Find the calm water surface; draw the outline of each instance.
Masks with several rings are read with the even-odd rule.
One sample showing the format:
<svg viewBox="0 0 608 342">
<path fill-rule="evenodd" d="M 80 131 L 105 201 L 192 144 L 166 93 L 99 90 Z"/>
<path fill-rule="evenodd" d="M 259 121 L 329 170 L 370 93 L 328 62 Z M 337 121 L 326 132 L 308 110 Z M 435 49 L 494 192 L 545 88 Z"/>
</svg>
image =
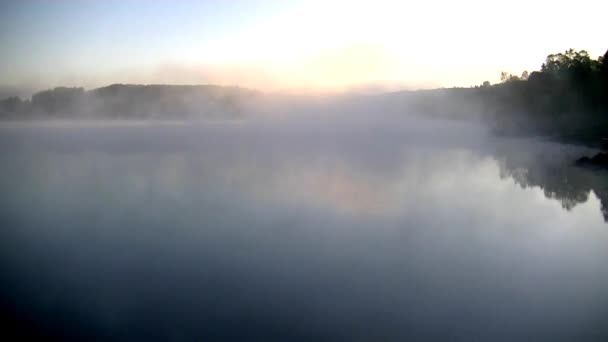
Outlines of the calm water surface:
<svg viewBox="0 0 608 342">
<path fill-rule="evenodd" d="M 570 190 L 572 181 L 558 181 L 570 199 L 528 181 L 542 162 L 548 165 L 546 175 L 560 175 L 550 168 L 581 152 L 579 148 L 535 140 L 494 138 L 481 128 L 465 124 L 425 121 L 386 124 L 284 121 L 280 122 L 192 124 L 166 123 L 85 124 L 63 123 L 4 125 L 0 129 L 0 298 L 4 320 L 22 333 L 89 340 L 228 340 L 261 341 L 276 340 L 599 341 L 608 341 L 608 228 L 602 215 L 601 202 L 595 192 Z"/>
</svg>

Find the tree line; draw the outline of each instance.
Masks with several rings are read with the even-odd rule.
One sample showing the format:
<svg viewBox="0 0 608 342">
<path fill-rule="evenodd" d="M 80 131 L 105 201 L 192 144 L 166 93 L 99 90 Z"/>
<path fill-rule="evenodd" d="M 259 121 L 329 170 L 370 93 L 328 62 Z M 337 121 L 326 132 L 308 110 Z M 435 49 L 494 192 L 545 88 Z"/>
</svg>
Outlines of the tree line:
<svg viewBox="0 0 608 342">
<path fill-rule="evenodd" d="M 508 134 L 538 134 L 581 143 L 593 143 L 608 135 L 608 50 L 605 55 L 594 59 L 584 50 L 570 49 L 562 53 L 548 55 L 538 71 L 524 71 L 520 76 L 502 72 L 501 83 L 493 85 L 486 81 L 482 85 L 469 88 L 450 88 L 401 93 L 393 96 L 405 96 L 407 100 L 402 103 L 403 110 L 433 116 L 482 120 L 494 128 L 497 133 Z M 0 101 L 0 118 L 55 118 L 59 117 L 96 118 L 148 118 L 233 117 L 243 114 L 245 101 L 257 92 L 237 87 L 202 86 L 134 85 L 116 84 L 88 91 L 81 88 L 60 87 L 35 93 L 30 100 L 13 97 Z"/>
<path fill-rule="evenodd" d="M 549 54 L 539 70 L 531 73 L 524 72 L 521 77 L 505 73 L 501 75 L 502 83 L 492 86 L 485 85 L 477 88 L 477 95 L 489 120 L 499 132 L 510 133 L 532 133 L 558 137 L 562 139 L 591 143 L 608 134 L 608 53 L 593 60 L 586 51 L 570 49 L 563 53 Z"/>
<path fill-rule="evenodd" d="M 153 118 L 171 119 L 205 117 L 236 117 L 241 115 L 243 102 L 254 96 L 257 92 L 237 87 L 224 87 L 211 85 L 189 86 L 159 85 L 135 85 L 115 84 L 108 86 L 87 91 L 82 88 L 58 87 L 36 93 L 29 99 L 22 99 L 18 97 L 10 97 L 0 101 L 0 117 L 11 119 L 46 118 Z"/>
</svg>

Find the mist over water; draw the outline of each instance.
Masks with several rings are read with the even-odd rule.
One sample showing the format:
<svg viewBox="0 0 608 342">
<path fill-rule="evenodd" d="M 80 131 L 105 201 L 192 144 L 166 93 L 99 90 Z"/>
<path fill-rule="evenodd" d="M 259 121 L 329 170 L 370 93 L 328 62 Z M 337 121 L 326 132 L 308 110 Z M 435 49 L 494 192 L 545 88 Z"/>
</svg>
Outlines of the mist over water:
<svg viewBox="0 0 608 342">
<path fill-rule="evenodd" d="M 608 227 L 603 220 L 600 199 L 586 189 L 586 197 L 570 207 L 535 184 L 523 184 L 532 161 L 549 165 L 561 163 L 585 149 L 556 143 L 495 137 L 480 125 L 457 121 L 383 118 L 356 115 L 346 122 L 338 116 L 200 123 L 118 122 L 4 124 L 0 129 L 0 298 L 4 317 L 46 336 L 109 340 L 493 340 L 599 341 L 608 339 L 608 267 Z"/>
<path fill-rule="evenodd" d="M 239 1 L 58 1 L 0 1 L 0 341 L 521 341 L 608 342 L 608 61 L 604 4 L 595 0 L 510 1 L 498 7 L 487 1 L 345 1 L 341 0 Z"/>
</svg>

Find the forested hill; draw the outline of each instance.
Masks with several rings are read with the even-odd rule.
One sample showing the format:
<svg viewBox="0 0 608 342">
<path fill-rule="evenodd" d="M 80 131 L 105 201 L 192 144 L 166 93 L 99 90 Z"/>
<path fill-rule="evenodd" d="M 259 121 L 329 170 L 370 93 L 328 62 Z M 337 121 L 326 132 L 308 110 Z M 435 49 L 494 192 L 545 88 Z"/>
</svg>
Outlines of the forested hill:
<svg viewBox="0 0 608 342">
<path fill-rule="evenodd" d="M 198 85 L 194 86 L 180 85 L 135 85 L 115 84 L 108 86 L 87 91 L 82 88 L 74 88 L 60 87 L 36 93 L 32 96 L 31 100 L 23 100 L 18 97 L 11 97 L 0 101 L 0 117 L 12 119 L 43 118 L 77 118 L 81 119 L 92 118 L 131 118 L 135 119 L 152 118 L 170 119 L 219 117 L 224 118 L 230 118 L 239 117 L 243 110 L 243 103 L 258 94 L 253 90 L 235 87 L 224 87 L 212 85 Z"/>
</svg>

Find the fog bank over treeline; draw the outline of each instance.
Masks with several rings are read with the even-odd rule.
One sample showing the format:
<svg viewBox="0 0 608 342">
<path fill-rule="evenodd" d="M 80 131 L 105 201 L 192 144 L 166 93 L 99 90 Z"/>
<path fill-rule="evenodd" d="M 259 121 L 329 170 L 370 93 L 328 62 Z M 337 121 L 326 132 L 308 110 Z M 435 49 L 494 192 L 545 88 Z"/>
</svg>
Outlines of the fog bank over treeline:
<svg viewBox="0 0 608 342">
<path fill-rule="evenodd" d="M 215 118 L 213 117 L 232 118 L 241 116 L 244 103 L 256 95 L 257 91 L 236 87 L 224 87 L 212 85 L 139 85 L 115 84 L 87 91 L 82 88 L 59 87 L 35 93 L 30 99 L 23 100 L 18 97 L 10 97 L 0 102 L 0 112 L 3 118 L 14 119 L 61 119 L 160 119 Z"/>
<path fill-rule="evenodd" d="M 339 112 L 345 118 L 362 114 L 370 119 L 381 118 L 385 115 L 419 115 L 427 117 L 473 120 L 486 123 L 498 133 L 552 136 L 564 140 L 586 143 L 597 141 L 608 129 L 608 52 L 594 60 L 586 51 L 569 50 L 548 56 L 538 71 L 524 71 L 518 76 L 502 72 L 500 84 L 492 85 L 488 82 L 468 88 L 448 88 L 429 90 L 393 92 L 376 95 L 347 94 L 320 96 L 299 96 L 263 93 L 252 89 L 211 85 L 181 86 L 169 85 L 130 85 L 116 84 L 87 91 L 82 88 L 60 87 L 35 93 L 30 99 L 11 97 L 0 101 L 0 119 L 51 119 L 58 118 L 81 119 L 158 119 L 168 120 L 217 118 L 228 119 L 251 117 L 260 114 L 269 114 L 287 116 L 295 114 L 307 115 L 314 119 Z"/>
</svg>

